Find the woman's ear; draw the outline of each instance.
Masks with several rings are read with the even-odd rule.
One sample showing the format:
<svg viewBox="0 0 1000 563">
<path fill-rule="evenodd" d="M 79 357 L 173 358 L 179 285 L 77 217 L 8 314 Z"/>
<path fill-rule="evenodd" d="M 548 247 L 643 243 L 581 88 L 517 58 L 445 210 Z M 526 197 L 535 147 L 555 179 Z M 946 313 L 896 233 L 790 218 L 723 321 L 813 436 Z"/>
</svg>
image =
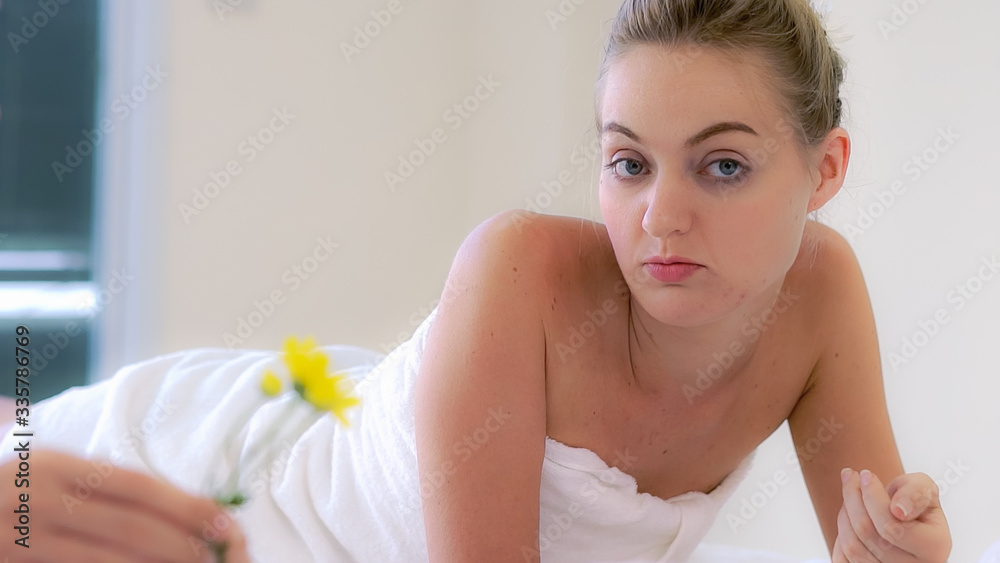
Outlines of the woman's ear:
<svg viewBox="0 0 1000 563">
<path fill-rule="evenodd" d="M 812 212 L 820 208 L 838 193 L 844 182 L 851 152 L 851 142 L 848 132 L 840 127 L 834 127 L 818 147 L 811 152 L 812 190 L 808 206 L 808 212 Z"/>
</svg>

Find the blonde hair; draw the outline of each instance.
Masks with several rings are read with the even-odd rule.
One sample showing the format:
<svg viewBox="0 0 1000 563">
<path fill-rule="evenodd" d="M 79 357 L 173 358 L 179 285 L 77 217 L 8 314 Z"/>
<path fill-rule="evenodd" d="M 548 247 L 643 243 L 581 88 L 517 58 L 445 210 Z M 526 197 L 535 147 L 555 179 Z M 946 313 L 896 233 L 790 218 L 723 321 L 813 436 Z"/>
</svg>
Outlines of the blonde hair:
<svg viewBox="0 0 1000 563">
<path fill-rule="evenodd" d="M 765 63 L 786 114 L 797 133 L 797 143 L 802 148 L 813 147 L 841 122 L 842 106 L 839 91 L 844 79 L 844 60 L 832 45 L 818 15 L 805 0 L 625 0 L 613 22 L 597 85 L 596 105 L 598 125 L 600 130 L 600 104 L 605 76 L 610 66 L 632 46 L 649 44 L 681 49 L 687 47 L 714 48 L 733 54 L 750 51 L 759 55 Z"/>
</svg>

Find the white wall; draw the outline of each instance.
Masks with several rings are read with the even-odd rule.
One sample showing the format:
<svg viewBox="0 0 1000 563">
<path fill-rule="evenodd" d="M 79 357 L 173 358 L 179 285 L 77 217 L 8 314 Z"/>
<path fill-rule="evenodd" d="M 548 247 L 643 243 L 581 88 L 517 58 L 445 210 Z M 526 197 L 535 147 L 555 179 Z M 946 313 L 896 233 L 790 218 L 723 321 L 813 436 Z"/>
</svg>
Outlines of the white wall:
<svg viewBox="0 0 1000 563">
<path fill-rule="evenodd" d="M 350 343 L 385 351 L 410 333 L 438 298 L 455 251 L 468 231 L 491 214 L 537 201 L 546 212 L 597 218 L 595 172 L 583 155 L 592 140 L 592 93 L 606 25 L 617 9 L 617 0 L 576 0 L 575 12 L 553 27 L 545 16 L 559 1 L 452 2 L 400 0 L 402 9 L 350 63 L 340 49 L 389 2 L 246 1 L 220 18 L 210 2 L 171 2 L 163 7 L 165 32 L 162 51 L 150 51 L 148 64 L 160 64 L 169 75 L 144 103 L 160 125 L 147 143 L 150 174 L 133 186 L 148 202 L 134 222 L 149 226 L 142 258 L 126 263 L 137 276 L 126 292 L 138 315 L 105 344 L 121 363 L 183 348 L 226 345 L 224 336 L 275 290 L 285 299 L 241 346 L 277 349 L 286 333 L 313 334 L 323 343 Z M 844 232 L 898 177 L 906 191 L 864 233 L 852 237 L 868 281 L 879 328 L 891 414 L 906 468 L 944 480 L 950 462 L 970 469 L 948 486 L 944 501 L 955 539 L 953 562 L 970 561 L 1000 536 L 1000 516 L 985 499 L 999 499 L 1000 423 L 995 345 L 1000 331 L 1000 280 L 985 283 L 976 298 L 958 311 L 948 292 L 977 272 L 981 258 L 1000 254 L 996 214 L 1000 197 L 991 163 L 995 160 L 1000 51 L 994 28 L 1000 6 L 989 0 L 926 1 L 901 29 L 884 39 L 877 21 L 890 18 L 894 4 L 885 0 L 834 1 L 832 32 L 849 61 L 848 124 L 855 143 L 848 189 L 827 208 L 827 222 Z M 810 556 L 824 555 L 825 548 L 801 478 L 797 477 L 735 532 L 724 517 L 781 468 L 791 443 L 784 428 L 762 445 L 754 472 L 724 511 L 709 540 Z M 383 176 L 438 127 L 447 137 L 405 183 L 390 191 Z M 941 308 L 951 319 L 910 361 L 894 370 L 888 356 Z M 233 159 L 241 171 L 198 215 L 184 219 L 178 209 Z M 932 143 L 942 127 L 960 137 L 918 181 L 903 166 Z M 283 108 L 295 117 L 252 162 L 239 147 Z M 329 238 L 340 247 L 296 288 L 284 273 L 314 253 L 317 238 Z M 445 110 L 473 94 L 484 76 L 500 84 L 458 128 Z M 542 185 L 568 173 L 572 182 L 550 199 Z"/>
</svg>

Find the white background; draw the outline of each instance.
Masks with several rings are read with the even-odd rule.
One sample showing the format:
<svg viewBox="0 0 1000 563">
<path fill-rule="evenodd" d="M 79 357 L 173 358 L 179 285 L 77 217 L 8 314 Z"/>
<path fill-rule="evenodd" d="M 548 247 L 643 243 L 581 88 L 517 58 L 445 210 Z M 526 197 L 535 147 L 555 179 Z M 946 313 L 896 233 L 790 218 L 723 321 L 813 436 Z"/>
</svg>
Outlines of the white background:
<svg viewBox="0 0 1000 563">
<path fill-rule="evenodd" d="M 100 378 L 123 363 L 183 348 L 226 345 L 224 333 L 236 333 L 240 320 L 263 320 L 240 346 L 277 349 L 287 333 L 312 334 L 322 343 L 351 343 L 386 352 L 408 335 L 436 303 L 456 249 L 470 229 L 497 212 L 535 202 L 544 212 L 599 219 L 595 167 L 584 156 L 593 141 L 593 88 L 608 22 L 619 7 L 616 0 L 564 0 L 565 20 L 552 24 L 545 13 L 559 11 L 559 1 L 447 2 L 440 0 L 401 0 L 402 10 L 385 26 L 370 23 L 389 1 L 327 2 L 246 0 L 221 16 L 211 1 L 172 2 L 146 9 L 109 0 L 110 55 L 100 112 L 114 119 L 113 100 L 139 84 L 148 64 L 167 72 L 103 146 L 102 177 L 109 195 L 99 222 L 105 241 L 103 279 L 123 270 L 136 278 L 107 304 Z M 1000 57 L 1000 5 L 988 0 L 910 1 L 905 23 L 885 36 L 878 20 L 891 21 L 894 3 L 885 0 L 834 1 L 828 25 L 850 68 L 844 94 L 854 149 L 846 190 L 824 210 L 823 221 L 846 234 L 863 209 L 878 215 L 862 233 L 850 235 L 866 276 L 878 324 L 890 413 L 906 469 L 926 472 L 947 487 L 943 500 L 955 540 L 952 562 L 970 561 L 1000 537 L 1000 475 L 997 345 L 1000 328 L 1000 278 L 983 282 L 979 294 L 959 310 L 948 294 L 978 272 L 981 260 L 1000 254 L 1000 193 L 996 170 Z M 724 509 L 708 540 L 810 557 L 825 555 L 825 547 L 801 477 L 784 459 L 792 444 L 784 427 L 761 446 L 754 471 Z M 448 138 L 404 183 L 391 191 L 383 175 L 440 126 Z M 736 530 L 727 521 L 775 471 L 791 469 L 793 478 Z M 186 222 L 180 210 L 232 159 L 242 172 Z M 889 358 L 941 308 L 950 319 L 908 362 L 894 367 Z M 252 162 L 239 148 L 283 107 L 295 117 Z M 470 95 L 485 76 L 501 84 L 457 130 L 444 112 Z M 286 271 L 312 255 L 318 237 L 333 239 L 339 248 L 294 290 Z M 918 179 L 908 172 L 943 129 L 959 137 Z M 350 58 L 342 50 L 368 24 L 378 35 Z M 276 289 L 285 299 L 265 319 L 247 318 Z M 898 178 L 906 191 L 881 209 L 875 204 Z M 552 199 L 542 187 L 562 174 L 573 180 Z M 968 469 L 947 474 L 950 464 Z"/>
</svg>

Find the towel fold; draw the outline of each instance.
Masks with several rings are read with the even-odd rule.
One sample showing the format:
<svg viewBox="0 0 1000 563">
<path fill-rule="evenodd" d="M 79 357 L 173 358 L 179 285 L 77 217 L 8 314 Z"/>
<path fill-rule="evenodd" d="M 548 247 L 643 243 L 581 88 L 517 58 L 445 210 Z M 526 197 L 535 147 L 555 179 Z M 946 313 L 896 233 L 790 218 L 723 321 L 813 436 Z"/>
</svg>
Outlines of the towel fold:
<svg viewBox="0 0 1000 563">
<path fill-rule="evenodd" d="M 685 562 L 711 527 L 720 509 L 749 471 L 754 454 L 748 457 L 710 493 L 694 491 L 666 499 L 639 492 L 636 480 L 616 467 L 610 467 L 595 453 L 588 449 L 569 446 L 548 437 L 542 471 L 540 537 L 542 561 L 556 563 L 579 561 Z"/>
</svg>

